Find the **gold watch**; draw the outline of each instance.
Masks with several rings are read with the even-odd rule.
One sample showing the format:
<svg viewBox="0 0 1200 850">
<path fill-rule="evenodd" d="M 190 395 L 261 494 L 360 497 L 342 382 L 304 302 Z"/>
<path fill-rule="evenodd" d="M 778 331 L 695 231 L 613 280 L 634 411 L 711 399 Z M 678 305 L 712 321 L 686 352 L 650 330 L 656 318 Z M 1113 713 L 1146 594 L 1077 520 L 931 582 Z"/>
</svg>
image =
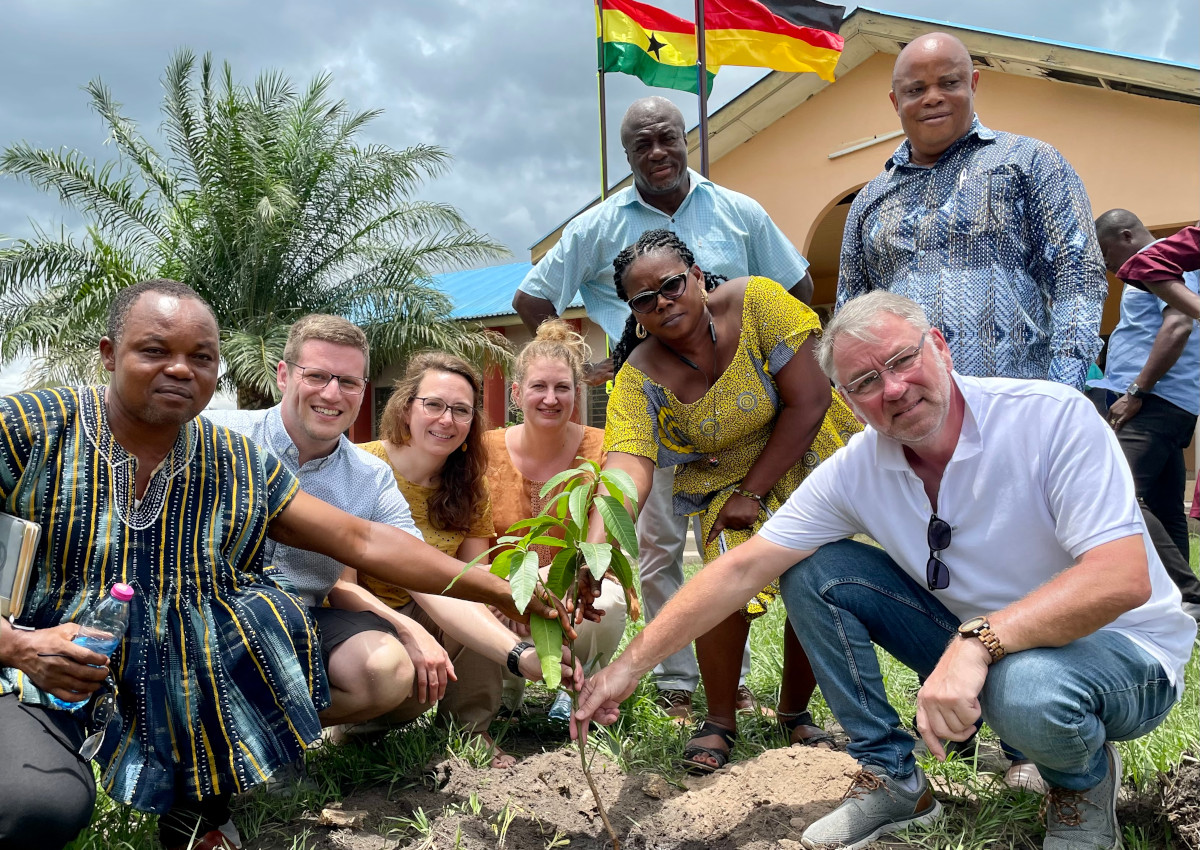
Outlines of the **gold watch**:
<svg viewBox="0 0 1200 850">
<path fill-rule="evenodd" d="M 998 661 L 1007 654 L 999 639 L 993 631 L 987 617 L 979 616 L 969 619 L 961 624 L 958 628 L 958 633 L 961 638 L 967 639 L 976 638 L 981 641 L 991 656 L 993 661 Z"/>
</svg>

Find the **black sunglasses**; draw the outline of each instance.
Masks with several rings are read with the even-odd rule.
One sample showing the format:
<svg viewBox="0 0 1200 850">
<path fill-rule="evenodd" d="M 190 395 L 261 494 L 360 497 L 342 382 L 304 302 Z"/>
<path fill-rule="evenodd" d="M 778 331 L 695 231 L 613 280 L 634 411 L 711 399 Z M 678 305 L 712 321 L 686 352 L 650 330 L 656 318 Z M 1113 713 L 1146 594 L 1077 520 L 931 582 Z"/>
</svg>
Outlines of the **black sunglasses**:
<svg viewBox="0 0 1200 850">
<path fill-rule="evenodd" d="M 104 683 L 110 689 L 93 698 L 89 721 L 87 725 L 89 733 L 83 742 L 78 752 L 79 757 L 85 761 L 91 761 L 99 751 L 104 741 L 108 726 L 116 711 L 117 687 L 110 673 Z"/>
<path fill-rule="evenodd" d="M 665 279 L 657 290 L 648 290 L 640 293 L 629 300 L 629 307 L 634 312 L 644 314 L 652 312 L 655 308 L 660 294 L 669 300 L 676 300 L 682 295 L 686 288 L 688 278 L 690 273 L 690 269 Z"/>
<path fill-rule="evenodd" d="M 948 566 L 937 556 L 950 545 L 952 532 L 951 526 L 944 520 L 933 514 L 930 519 L 927 531 L 927 541 L 930 553 L 927 563 L 927 584 L 930 591 L 946 589 L 950 582 L 950 574 Z"/>
</svg>

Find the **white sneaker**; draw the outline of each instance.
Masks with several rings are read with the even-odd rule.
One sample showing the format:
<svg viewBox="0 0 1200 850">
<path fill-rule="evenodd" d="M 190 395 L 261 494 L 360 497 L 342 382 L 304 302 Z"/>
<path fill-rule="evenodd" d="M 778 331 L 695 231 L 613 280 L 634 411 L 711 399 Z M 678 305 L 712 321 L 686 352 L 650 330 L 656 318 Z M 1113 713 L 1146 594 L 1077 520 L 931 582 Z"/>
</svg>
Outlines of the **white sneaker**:
<svg viewBox="0 0 1200 850">
<path fill-rule="evenodd" d="M 240 834 L 231 817 L 227 822 L 221 825 L 218 829 L 232 845 L 240 850 L 243 846 Z"/>
<path fill-rule="evenodd" d="M 1041 795 L 1046 793 L 1047 787 L 1036 766 L 1028 760 L 1014 760 L 1004 775 L 1003 780 L 1007 787 L 1018 790 L 1022 790 Z"/>
</svg>

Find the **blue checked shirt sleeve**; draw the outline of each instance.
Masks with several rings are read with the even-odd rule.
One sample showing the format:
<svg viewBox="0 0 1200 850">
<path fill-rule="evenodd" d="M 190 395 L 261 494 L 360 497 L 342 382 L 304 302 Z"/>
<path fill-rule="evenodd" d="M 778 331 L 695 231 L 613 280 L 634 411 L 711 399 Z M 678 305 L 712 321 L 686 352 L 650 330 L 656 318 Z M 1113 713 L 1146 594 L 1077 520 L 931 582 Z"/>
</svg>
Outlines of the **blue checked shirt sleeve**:
<svg viewBox="0 0 1200 850">
<path fill-rule="evenodd" d="M 585 281 L 594 278 L 598 262 L 595 240 L 580 239 L 578 229 L 568 225 L 561 238 L 531 270 L 517 289 L 530 295 L 552 302 L 557 314 L 561 316 L 567 309 Z"/>
<path fill-rule="evenodd" d="M 1098 246 L 1089 199 L 1078 175 L 1057 150 L 1043 144 L 1033 159 L 1028 181 L 1028 222 L 1031 244 L 1041 246 L 1030 272 L 1051 302 L 1051 362 L 1047 377 L 1051 380 L 1082 390 L 1089 367 L 1103 345 L 1098 335 L 1103 306 L 1108 290 L 1102 257 Z"/>
<path fill-rule="evenodd" d="M 808 262 L 775 224 L 763 208 L 756 204 L 754 235 L 750 241 L 748 270 L 749 274 L 770 278 L 782 285 L 785 290 L 791 290 L 805 275 L 809 266 Z"/>
</svg>

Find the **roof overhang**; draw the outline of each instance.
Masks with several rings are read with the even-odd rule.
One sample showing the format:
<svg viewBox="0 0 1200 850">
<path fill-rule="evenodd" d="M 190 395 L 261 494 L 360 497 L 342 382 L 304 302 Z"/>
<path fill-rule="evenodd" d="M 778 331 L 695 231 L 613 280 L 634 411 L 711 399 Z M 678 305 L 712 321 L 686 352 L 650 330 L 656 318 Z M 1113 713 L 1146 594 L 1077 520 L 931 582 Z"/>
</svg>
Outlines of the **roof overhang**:
<svg viewBox="0 0 1200 850">
<path fill-rule="evenodd" d="M 947 22 L 892 14 L 859 7 L 846 18 L 840 31 L 845 43 L 835 76 L 844 76 L 876 53 L 896 54 L 914 38 L 932 31 L 943 31 L 956 36 L 967 46 L 977 68 L 1083 86 L 1096 87 L 1136 95 L 1200 105 L 1200 68 L 1193 66 L 989 30 L 967 27 Z M 813 74 L 771 72 L 709 117 L 709 159 L 715 162 L 832 84 Z M 531 247 L 531 262 L 537 263 L 556 242 L 568 221 L 600 201 L 596 198 Z M 693 163 L 699 162 L 699 131 L 694 127 L 688 134 L 689 156 Z M 612 191 L 629 186 L 633 178 L 626 176 Z"/>
</svg>

